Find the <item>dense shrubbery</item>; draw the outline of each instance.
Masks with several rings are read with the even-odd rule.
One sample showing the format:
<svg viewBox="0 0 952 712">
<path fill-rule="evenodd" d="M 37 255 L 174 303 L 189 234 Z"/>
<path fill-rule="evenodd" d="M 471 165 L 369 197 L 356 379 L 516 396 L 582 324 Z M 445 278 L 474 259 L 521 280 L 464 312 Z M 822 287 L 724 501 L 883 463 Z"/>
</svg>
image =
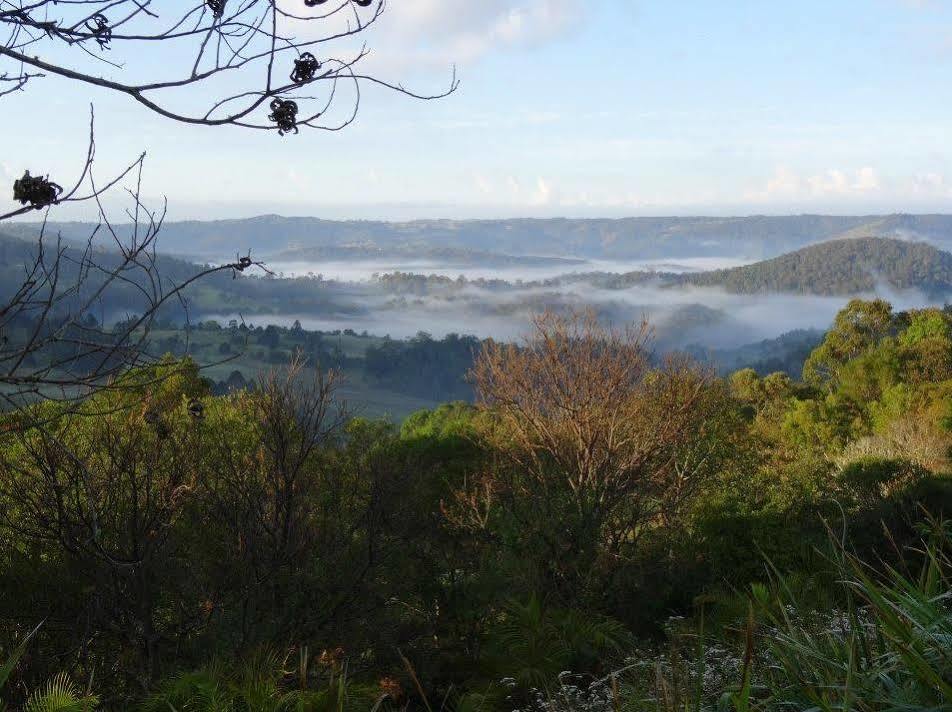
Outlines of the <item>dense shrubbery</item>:
<svg viewBox="0 0 952 712">
<path fill-rule="evenodd" d="M 105 389 L 76 413 L 50 403 L 3 419 L 0 437 L 0 620 L 0 659 L 15 657 L 2 695 L 15 707 L 56 688 L 76 704 L 29 709 L 304 710 L 334 709 L 561 710 L 776 708 L 934 709 L 949 702 L 949 540 L 941 516 L 952 510 L 949 464 L 952 417 L 952 320 L 941 309 L 895 314 L 885 302 L 851 302 L 807 362 L 805 382 L 745 370 L 723 380 L 687 361 L 648 358 L 642 332 L 607 332 L 592 321 L 547 315 L 522 349 L 487 343 L 473 372 L 479 405 L 449 404 L 411 417 L 401 425 L 349 417 L 337 408 L 334 374 L 311 383 L 295 368 L 252 389 L 214 397 L 192 362 L 171 362 L 127 376 L 122 388 Z M 41 620 L 21 657 L 14 651 Z"/>
</svg>

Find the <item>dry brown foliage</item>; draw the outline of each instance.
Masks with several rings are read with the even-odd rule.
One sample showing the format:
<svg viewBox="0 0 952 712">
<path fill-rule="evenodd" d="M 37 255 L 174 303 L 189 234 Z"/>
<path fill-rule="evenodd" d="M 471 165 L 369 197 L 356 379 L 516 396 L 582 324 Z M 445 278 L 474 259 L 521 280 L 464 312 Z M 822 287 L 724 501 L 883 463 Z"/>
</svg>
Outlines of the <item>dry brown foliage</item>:
<svg viewBox="0 0 952 712">
<path fill-rule="evenodd" d="M 588 531 L 596 532 L 602 546 L 617 552 L 622 544 L 635 538 L 649 524 L 667 521 L 702 481 L 717 445 L 708 435 L 710 421 L 720 402 L 712 373 L 683 357 L 673 356 L 656 360 L 651 351 L 651 331 L 647 322 L 621 329 L 602 326 L 592 313 L 559 314 L 547 312 L 533 319 L 533 330 L 521 345 L 489 342 L 478 356 L 471 374 L 481 407 L 492 410 L 495 426 L 489 436 L 510 465 L 500 469 L 491 488 L 481 482 L 481 489 L 532 502 L 536 517 L 565 516 L 566 511 L 552 502 L 571 502 L 570 509 Z"/>
</svg>

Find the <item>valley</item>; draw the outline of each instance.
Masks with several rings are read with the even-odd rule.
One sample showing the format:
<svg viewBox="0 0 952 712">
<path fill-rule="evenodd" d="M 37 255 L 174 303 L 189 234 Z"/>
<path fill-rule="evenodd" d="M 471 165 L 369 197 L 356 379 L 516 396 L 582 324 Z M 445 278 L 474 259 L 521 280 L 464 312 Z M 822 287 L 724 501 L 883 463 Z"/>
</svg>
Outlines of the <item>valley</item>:
<svg viewBox="0 0 952 712">
<path fill-rule="evenodd" d="M 723 373 L 750 366 L 763 374 L 778 369 L 796 378 L 803 360 L 850 297 L 885 297 L 898 309 L 944 305 L 952 289 L 952 255 L 938 247 L 945 239 L 932 232 L 933 243 L 888 237 L 854 237 L 855 233 L 875 227 L 891 231 L 944 224 L 938 218 L 898 216 L 867 221 L 838 239 L 810 243 L 791 252 L 756 262 L 747 255 L 775 251 L 780 239 L 739 237 L 760 224 L 760 219 L 717 221 L 714 226 L 688 219 L 660 222 L 650 244 L 668 240 L 668 253 L 655 258 L 607 260 L 589 236 L 608 229 L 599 220 L 584 229 L 571 221 L 537 221 L 541 232 L 583 233 L 572 255 L 556 257 L 523 256 L 439 245 L 449 241 L 447 224 L 419 225 L 398 246 L 382 247 L 403 225 L 366 226 L 385 236 L 361 246 L 333 244 L 319 231 L 308 239 L 297 220 L 272 218 L 230 223 L 238 236 L 251 225 L 293 229 L 281 237 L 255 235 L 255 244 L 295 243 L 298 247 L 281 249 L 264 270 L 215 274 L 185 291 L 183 301 L 165 305 L 148 340 L 151 353 L 195 358 L 213 382 L 223 385 L 235 371 L 249 384 L 299 351 L 314 365 L 338 368 L 345 376 L 347 399 L 358 411 L 401 419 L 417 409 L 473 395 L 464 378 L 483 339 L 518 341 L 528 334 L 533 314 L 592 310 L 603 323 L 620 325 L 649 320 L 653 352 L 685 351 Z M 672 237 L 688 225 L 703 231 L 731 229 L 746 251 L 698 256 L 700 237 Z M 92 317 L 107 326 L 137 313 L 135 290 L 115 290 Z M 31 255 L 30 243 L 9 236 L 0 240 L 0 269 L 9 284 Z M 185 234 L 205 246 L 222 240 L 220 223 L 171 224 L 168 236 L 173 248 Z M 382 345 L 407 350 L 409 362 L 396 369 L 369 371 L 367 354 Z M 167 279 L 182 281 L 201 267 L 187 260 L 159 255 L 159 267 Z M 794 237 L 819 220 L 789 218 L 768 223 Z M 648 239 L 635 232 L 610 242 L 614 251 L 627 255 Z M 859 219 L 830 219 L 823 223 L 838 231 Z M 454 230 L 464 236 L 487 225 L 460 223 Z M 409 377 L 418 371 L 413 359 L 429 364 L 424 379 Z M 521 222 L 501 224 L 510 230 L 527 230 Z M 335 225 L 344 235 L 355 226 L 344 223 Z M 70 225 L 68 235 L 81 233 L 80 225 Z M 501 240 L 486 239 L 490 246 L 501 247 Z M 329 229 L 321 221 L 303 221 Z"/>
</svg>

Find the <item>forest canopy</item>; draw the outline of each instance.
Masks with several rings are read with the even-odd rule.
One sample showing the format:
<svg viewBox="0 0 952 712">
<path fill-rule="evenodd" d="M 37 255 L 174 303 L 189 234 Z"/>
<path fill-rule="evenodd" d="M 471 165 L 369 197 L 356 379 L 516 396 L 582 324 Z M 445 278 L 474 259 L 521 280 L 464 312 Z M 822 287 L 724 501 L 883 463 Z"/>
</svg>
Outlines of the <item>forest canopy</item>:
<svg viewBox="0 0 952 712">
<path fill-rule="evenodd" d="M 560 709 L 580 710 L 585 699 L 614 704 L 678 693 L 706 707 L 723 695 L 753 694 L 766 707 L 806 699 L 814 682 L 792 685 L 775 663 L 784 636 L 806 636 L 814 623 L 856 614 L 886 654 L 907 621 L 879 618 L 889 595 L 924 596 L 950 574 L 941 518 L 952 504 L 949 455 L 952 438 L 952 314 L 940 308 L 897 312 L 887 303 L 852 301 L 807 360 L 806 380 L 742 369 L 723 379 L 687 359 L 658 359 L 643 329 L 610 330 L 585 315 L 543 315 L 523 345 L 481 344 L 472 374 L 477 404 L 451 403 L 410 416 L 402 425 L 352 416 L 337 396 L 340 376 L 290 366 L 250 388 L 215 397 L 194 363 L 170 361 L 127 374 L 122 388 L 97 394 L 86 406 L 93 418 L 50 402 L 0 419 L 0 533 L 3 537 L 0 652 L 15 665 L 2 691 L 15 704 L 43 694 L 56 679 L 77 703 L 109 709 L 201 709 L 212 689 L 227 709 L 263 710 L 294 702 L 301 709 L 422 709 Z M 945 699 L 928 676 L 948 674 L 948 663 L 925 641 L 887 673 L 905 684 L 903 696 L 925 706 Z M 889 700 L 880 658 L 864 658 L 850 675 Z M 698 679 L 689 642 L 703 608 L 708 673 Z M 946 607 L 916 609 L 940 627 L 950 625 Z M 814 683 L 836 697 L 832 668 Z M 934 569 L 932 578 L 914 579 L 920 561 Z M 779 605 L 797 613 L 791 620 L 774 619 Z M 29 427 L 40 416 L 48 429 Z"/>
</svg>

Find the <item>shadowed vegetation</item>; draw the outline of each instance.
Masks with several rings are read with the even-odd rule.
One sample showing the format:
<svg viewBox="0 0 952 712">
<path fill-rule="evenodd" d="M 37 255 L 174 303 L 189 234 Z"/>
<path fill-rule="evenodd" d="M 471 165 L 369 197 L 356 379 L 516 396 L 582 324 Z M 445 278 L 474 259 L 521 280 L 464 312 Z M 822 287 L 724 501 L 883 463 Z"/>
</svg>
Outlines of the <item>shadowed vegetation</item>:
<svg viewBox="0 0 952 712">
<path fill-rule="evenodd" d="M 477 343 L 470 381 L 477 398 L 414 413 L 401 424 L 352 416 L 340 400 L 341 375 L 296 361 L 225 395 L 215 395 L 193 361 L 172 359 L 133 372 L 75 409 L 52 401 L 2 416 L 0 440 L 1 657 L 11 660 L 2 697 L 14 709 L 391 710 L 845 709 L 941 709 L 948 705 L 949 555 L 952 318 L 938 308 L 896 313 L 886 302 L 851 301 L 806 361 L 805 380 L 746 369 L 723 378 L 685 358 L 656 354 L 647 326 L 611 330 L 586 314 L 543 314 L 522 344 Z M 276 338 L 306 345 L 312 336 L 286 329 Z M 372 346 L 399 364 L 399 352 L 378 339 Z M 430 348 L 423 337 L 403 348 Z"/>
</svg>

